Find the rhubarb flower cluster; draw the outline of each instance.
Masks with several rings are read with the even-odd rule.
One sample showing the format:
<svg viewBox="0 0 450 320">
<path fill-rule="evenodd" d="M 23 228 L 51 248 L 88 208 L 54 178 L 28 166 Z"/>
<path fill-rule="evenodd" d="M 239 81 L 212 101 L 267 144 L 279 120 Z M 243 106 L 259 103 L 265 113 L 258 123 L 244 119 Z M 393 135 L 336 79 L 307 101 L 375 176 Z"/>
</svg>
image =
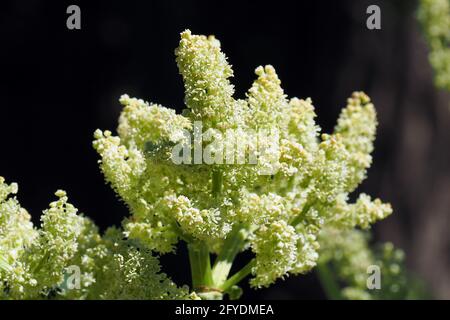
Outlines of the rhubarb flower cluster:
<svg viewBox="0 0 450 320">
<path fill-rule="evenodd" d="M 256 287 L 264 287 L 289 274 L 306 273 L 314 267 L 319 257 L 318 234 L 326 226 L 347 230 L 357 227 L 366 228 L 392 213 L 391 206 L 362 193 L 354 204 L 349 201 L 349 196 L 365 178 L 372 161 L 373 144 L 377 123 L 375 109 L 369 97 L 361 92 L 353 93 L 341 113 L 334 131 L 330 134 L 322 133 L 315 121 L 316 116 L 311 99 L 288 98 L 281 87 L 281 82 L 274 68 L 269 65 L 255 68 L 256 79 L 242 100 L 234 98 L 234 88 L 230 81 L 233 71 L 221 49 L 219 40 L 212 36 L 193 35 L 188 29 L 182 33 L 179 46 L 175 51 L 178 67 L 184 81 L 186 109 L 180 114 L 171 109 L 124 95 L 119 99 L 123 107 L 116 136 L 109 131 L 96 130 L 94 146 L 100 156 L 100 166 L 107 181 L 128 206 L 132 215 L 123 222 L 124 235 L 159 253 L 173 252 L 179 239 L 191 243 L 205 242 L 209 252 L 220 255 L 225 243 L 236 227 L 245 230 L 246 238 L 240 250 L 250 249 L 255 254 L 251 284 Z M 255 163 L 240 163 L 224 161 L 225 154 L 230 159 L 238 159 L 240 155 L 236 144 L 257 158 Z M 196 159 L 196 146 L 202 153 L 196 163 L 176 161 L 174 150 L 182 151 L 187 159 Z M 205 153 L 211 155 L 212 162 L 205 157 Z M 227 135 L 231 131 L 239 134 Z"/>
<path fill-rule="evenodd" d="M 91 220 L 77 214 L 77 209 L 69 203 L 65 191 L 56 191 L 57 201 L 51 203 L 49 209 L 43 212 L 40 229 L 33 226 L 27 211 L 21 207 L 15 195 L 18 189 L 17 184 L 6 184 L 3 177 L 0 178 L 0 299 L 45 299 L 49 298 L 70 299 L 184 299 L 191 298 L 188 287 L 178 288 L 165 274 L 161 273 L 158 259 L 147 249 L 141 249 L 139 245 L 124 239 L 121 233 L 111 228 L 102 238 Z M 71 266 L 79 270 L 79 275 L 73 274 L 76 278 L 72 278 Z"/>
</svg>

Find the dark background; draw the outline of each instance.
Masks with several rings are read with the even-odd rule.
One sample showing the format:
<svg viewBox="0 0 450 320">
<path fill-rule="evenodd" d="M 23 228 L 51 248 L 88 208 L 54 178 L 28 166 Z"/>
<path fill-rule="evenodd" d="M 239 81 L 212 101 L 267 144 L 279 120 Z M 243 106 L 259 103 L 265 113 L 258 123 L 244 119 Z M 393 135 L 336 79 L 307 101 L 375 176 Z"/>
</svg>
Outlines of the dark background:
<svg viewBox="0 0 450 320">
<path fill-rule="evenodd" d="M 363 90 L 371 96 L 378 110 L 380 123 L 374 156 L 375 162 L 369 173 L 369 178 L 359 189 L 393 204 L 396 213 L 374 228 L 376 240 L 393 242 L 406 251 L 408 267 L 424 279 L 436 298 L 450 298 L 449 218 L 450 204 L 449 146 L 450 126 L 449 95 L 434 88 L 431 69 L 427 60 L 427 49 L 415 17 L 416 1 L 273 1 L 267 4 L 255 1 L 71 1 L 3 1 L 0 6 L 0 176 L 20 184 L 19 201 L 31 212 L 37 224 L 42 210 L 54 199 L 53 193 L 60 188 L 67 190 L 71 201 L 103 229 L 112 224 L 118 225 L 128 211 L 105 183 L 97 165 L 98 156 L 90 145 L 95 128 L 115 130 L 121 108 L 117 100 L 124 93 L 179 110 L 183 109 L 183 86 L 174 58 L 180 32 L 188 28 L 198 34 L 215 34 L 235 71 L 236 96 L 242 96 L 254 79 L 254 69 L 261 64 L 271 64 L 276 68 L 288 96 L 311 97 L 318 113 L 318 122 L 326 132 L 332 130 L 340 110 L 353 90 Z M 244 298 L 301 299 L 324 298 L 319 282 L 313 274 L 290 278 L 264 290 L 245 291 Z M 179 283 L 189 283 L 187 255 L 180 249 L 181 258 L 169 255 L 162 258 L 164 270 Z M 382 14 L 382 30 L 367 30 L 366 25 L 366 9 L 369 4 L 379 4 Z M 66 9 L 72 3 L 81 7 L 81 30 L 68 30 Z"/>
</svg>

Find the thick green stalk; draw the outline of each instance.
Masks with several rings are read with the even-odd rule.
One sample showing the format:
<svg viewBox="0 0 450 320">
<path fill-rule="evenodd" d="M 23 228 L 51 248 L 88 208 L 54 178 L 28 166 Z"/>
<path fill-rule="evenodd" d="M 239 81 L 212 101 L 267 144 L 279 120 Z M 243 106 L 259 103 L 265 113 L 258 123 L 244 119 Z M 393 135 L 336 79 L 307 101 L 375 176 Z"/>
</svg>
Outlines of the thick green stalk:
<svg viewBox="0 0 450 320">
<path fill-rule="evenodd" d="M 212 272 L 211 268 L 209 251 L 207 246 L 205 242 L 197 242 L 193 243 L 188 244 L 189 257 L 191 269 L 192 282 L 192 286 L 196 292 L 202 299 L 207 300 L 219 300 L 223 298 L 221 290 L 215 288 L 212 276 Z"/>
<path fill-rule="evenodd" d="M 236 224 L 233 228 L 224 242 L 223 246 L 220 253 L 216 259 L 212 271 L 213 279 L 215 286 L 221 286 L 226 280 L 229 274 L 234 260 L 237 254 L 241 251 L 246 239 L 247 235 L 247 231 L 245 227 L 240 224 Z"/>
<path fill-rule="evenodd" d="M 317 272 L 319 278 L 323 288 L 328 298 L 332 300 L 342 300 L 341 290 L 332 272 L 329 267 L 326 263 L 319 263 L 316 268 Z"/>
<path fill-rule="evenodd" d="M 189 243 L 188 246 L 190 264 L 191 268 L 192 282 L 192 286 L 197 290 L 202 290 L 202 288 L 208 287 L 213 284 L 212 277 L 210 261 L 209 251 L 206 244 L 203 242 L 196 242 L 194 243 Z"/>
</svg>

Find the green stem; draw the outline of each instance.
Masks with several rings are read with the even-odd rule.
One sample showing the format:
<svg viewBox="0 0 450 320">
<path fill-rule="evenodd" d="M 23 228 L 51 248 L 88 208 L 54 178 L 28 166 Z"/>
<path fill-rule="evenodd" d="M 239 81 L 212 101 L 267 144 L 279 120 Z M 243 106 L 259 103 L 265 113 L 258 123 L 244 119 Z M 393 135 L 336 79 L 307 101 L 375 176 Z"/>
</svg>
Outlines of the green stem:
<svg viewBox="0 0 450 320">
<path fill-rule="evenodd" d="M 221 193 L 222 189 L 223 179 L 222 171 L 219 169 L 214 169 L 212 173 L 212 193 L 213 197 L 218 197 Z"/>
<path fill-rule="evenodd" d="M 9 272 L 13 269 L 12 268 L 5 259 L 1 256 L 0 257 L 0 270 L 5 270 L 3 271 Z"/>
<path fill-rule="evenodd" d="M 47 250 L 44 255 L 40 260 L 36 266 L 32 269 L 32 272 L 35 273 L 39 272 L 47 261 L 50 255 L 50 254 Z"/>
<path fill-rule="evenodd" d="M 319 263 L 316 268 L 317 272 L 319 278 L 323 288 L 328 298 L 332 300 L 342 300 L 341 290 L 332 272 L 329 267 L 326 263 Z"/>
<path fill-rule="evenodd" d="M 225 282 L 221 287 L 220 285 L 220 289 L 225 292 L 238 283 L 246 277 L 251 274 L 253 268 L 255 264 L 255 260 L 253 258 L 250 262 L 245 265 L 242 269 L 237 272 L 227 280 Z"/>
<path fill-rule="evenodd" d="M 212 271 L 213 279 L 215 286 L 221 286 L 226 280 L 229 274 L 234 260 L 236 256 L 241 250 L 245 243 L 247 235 L 247 231 L 243 225 L 238 224 L 233 227 L 233 229 L 225 240 L 222 248 L 220 253 L 216 259 Z"/>
<path fill-rule="evenodd" d="M 188 246 L 190 265 L 191 267 L 192 285 L 195 290 L 201 290 L 206 287 L 209 287 L 213 284 L 212 277 L 209 252 L 207 245 L 203 242 L 197 242 L 195 243 L 189 243 Z"/>
<path fill-rule="evenodd" d="M 298 225 L 298 224 L 307 212 L 312 207 L 314 203 L 312 202 L 310 202 L 305 205 L 300 213 L 291 221 L 291 225 L 294 227 Z"/>
</svg>

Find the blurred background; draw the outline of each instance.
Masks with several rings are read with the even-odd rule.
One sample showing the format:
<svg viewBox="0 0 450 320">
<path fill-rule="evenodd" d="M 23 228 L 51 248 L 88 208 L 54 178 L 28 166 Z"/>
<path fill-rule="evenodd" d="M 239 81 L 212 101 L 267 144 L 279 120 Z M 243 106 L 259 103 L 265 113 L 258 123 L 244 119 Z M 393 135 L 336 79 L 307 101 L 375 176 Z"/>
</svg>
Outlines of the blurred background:
<svg viewBox="0 0 450 320">
<path fill-rule="evenodd" d="M 374 1 L 274 1 L 269 4 L 252 1 L 121 1 L 57 1 L 2 1 L 0 12 L 0 175 L 20 185 L 19 199 L 38 224 L 41 212 L 54 198 L 53 193 L 59 188 L 67 190 L 71 201 L 103 229 L 112 224 L 119 225 L 128 210 L 105 183 L 97 165 L 98 156 L 90 145 L 95 128 L 115 130 L 121 108 L 117 99 L 124 93 L 179 110 L 183 109 L 183 86 L 174 58 L 180 32 L 188 28 L 195 34 L 215 34 L 233 66 L 236 95 L 242 97 L 255 77 L 253 71 L 258 65 L 271 64 L 276 68 L 286 93 L 291 97 L 312 97 L 323 131 L 331 131 L 339 113 L 352 91 L 363 90 L 371 97 L 378 111 L 380 122 L 372 167 L 366 181 L 359 189 L 393 204 L 395 214 L 374 226 L 374 241 L 391 241 L 406 252 L 408 269 L 422 278 L 435 298 L 450 298 L 450 94 L 435 88 L 432 81 L 432 70 L 428 62 L 428 50 L 416 18 L 417 2 L 409 0 Z M 244 299 L 321 299 L 324 294 L 314 273 L 305 276 L 288 278 L 265 290 L 244 290 Z M 164 269 L 178 284 L 189 283 L 189 267 L 186 253 L 181 247 L 178 256 L 167 255 L 162 258 Z M 381 7 L 381 30 L 368 30 L 366 9 L 371 3 Z M 66 9 L 72 3 L 81 7 L 81 30 L 68 30 Z"/>
</svg>

